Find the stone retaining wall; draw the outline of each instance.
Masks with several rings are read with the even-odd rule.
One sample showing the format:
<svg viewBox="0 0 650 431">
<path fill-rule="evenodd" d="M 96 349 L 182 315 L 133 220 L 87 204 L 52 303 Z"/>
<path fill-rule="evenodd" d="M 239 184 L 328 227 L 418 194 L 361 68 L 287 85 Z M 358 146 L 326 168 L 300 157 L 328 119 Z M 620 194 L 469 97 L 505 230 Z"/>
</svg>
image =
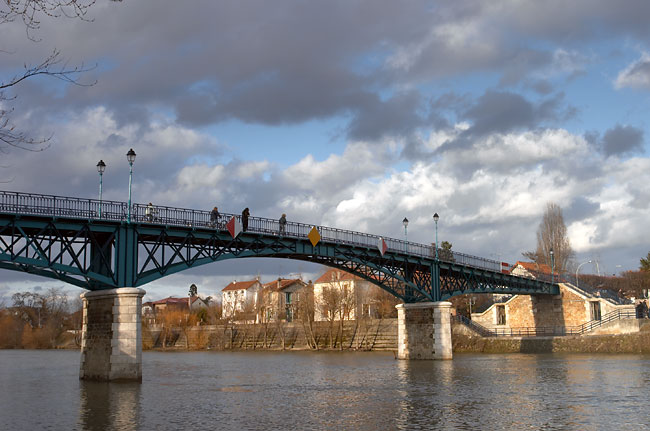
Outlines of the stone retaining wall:
<svg viewBox="0 0 650 431">
<path fill-rule="evenodd" d="M 207 349 L 216 350 L 245 349 L 309 349 L 308 336 L 309 330 L 299 322 L 277 324 L 271 323 L 267 325 L 259 324 L 211 325 L 200 326 L 183 329 L 179 328 L 172 328 L 172 336 L 168 338 L 168 348 L 197 350 Z M 396 319 L 364 319 L 357 321 L 344 321 L 342 344 L 337 321 L 332 329 L 334 348 L 361 350 L 397 350 L 397 324 Z M 314 340 L 320 349 L 330 348 L 328 322 L 314 322 L 313 328 Z M 154 327 L 143 330 L 143 341 L 145 348 L 163 348 L 162 343 L 161 328 Z"/>
<path fill-rule="evenodd" d="M 548 337 L 483 337 L 471 334 L 471 331 L 467 331 L 460 324 L 455 325 L 452 333 L 454 353 L 627 353 L 650 354 L 650 322 L 643 322 L 639 332 L 635 333 L 611 335 L 595 335 Z"/>
</svg>

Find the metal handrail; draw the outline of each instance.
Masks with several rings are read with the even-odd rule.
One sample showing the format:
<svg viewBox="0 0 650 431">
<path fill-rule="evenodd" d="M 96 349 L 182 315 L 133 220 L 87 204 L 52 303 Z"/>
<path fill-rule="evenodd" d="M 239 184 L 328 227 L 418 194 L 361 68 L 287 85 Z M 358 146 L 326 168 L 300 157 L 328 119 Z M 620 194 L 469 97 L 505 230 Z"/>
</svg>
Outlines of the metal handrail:
<svg viewBox="0 0 650 431">
<path fill-rule="evenodd" d="M 472 322 L 472 327 L 479 326 L 485 330 L 492 332 L 491 336 L 502 337 L 520 337 L 545 336 L 582 335 L 612 321 L 624 319 L 631 319 L 636 318 L 636 312 L 632 309 L 627 308 L 620 310 L 615 310 L 603 316 L 598 320 L 593 320 L 578 326 L 558 327 L 530 327 L 508 328 L 496 328 L 488 329 L 476 323 Z"/>
<path fill-rule="evenodd" d="M 494 336 L 494 332 L 491 330 L 481 325 L 462 315 L 458 314 L 456 315 L 452 315 L 453 319 L 467 326 L 476 332 L 485 337 Z"/>
<path fill-rule="evenodd" d="M 123 202 L 58 196 L 7 191 L 0 191 L 0 212 L 15 213 L 29 215 L 48 215 L 52 216 L 126 222 L 128 205 Z M 353 246 L 376 248 L 382 238 L 388 247 L 392 251 L 421 257 L 434 258 L 435 250 L 433 246 L 342 229 L 294 222 L 287 222 L 282 233 L 278 220 L 258 217 L 248 217 L 248 231 L 253 233 L 274 234 L 302 239 L 306 239 L 313 228 L 317 228 L 322 241 Z M 223 213 L 216 224 L 211 224 L 210 211 L 141 204 L 136 203 L 131 206 L 131 222 L 159 224 L 197 228 L 209 228 L 223 230 L 227 221 L 234 217 L 241 221 L 241 215 Z M 441 261 L 499 272 L 501 271 L 501 262 L 457 252 L 438 249 Z"/>
</svg>

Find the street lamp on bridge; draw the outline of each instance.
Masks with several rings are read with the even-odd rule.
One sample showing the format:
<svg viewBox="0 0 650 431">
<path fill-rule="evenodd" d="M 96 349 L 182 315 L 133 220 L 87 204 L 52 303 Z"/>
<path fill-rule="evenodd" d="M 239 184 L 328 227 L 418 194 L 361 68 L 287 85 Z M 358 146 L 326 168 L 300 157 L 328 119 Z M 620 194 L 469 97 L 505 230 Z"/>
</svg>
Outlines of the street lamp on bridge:
<svg viewBox="0 0 650 431">
<path fill-rule="evenodd" d="M 438 223 L 439 217 L 438 213 L 434 213 L 433 218 L 433 219 L 435 223 L 435 259 L 438 260 Z"/>
<path fill-rule="evenodd" d="M 136 157 L 136 153 L 135 153 L 132 148 L 126 153 L 128 163 L 130 167 L 129 180 L 129 193 L 127 213 L 127 223 L 131 223 L 131 207 L 132 185 L 132 168 Z"/>
<path fill-rule="evenodd" d="M 551 267 L 552 271 L 551 272 L 551 283 L 554 283 L 554 252 L 552 248 L 550 249 Z"/>
<path fill-rule="evenodd" d="M 97 164 L 97 169 L 99 173 L 100 180 L 99 185 L 99 216 L 101 219 L 102 207 L 102 194 L 103 176 L 104 170 L 105 172 L 106 164 L 102 161 L 104 160 L 100 160 Z"/>
<path fill-rule="evenodd" d="M 407 242 L 407 227 L 409 223 L 409 220 L 405 217 L 402 222 L 404 227 L 405 242 Z M 405 243 L 405 248 L 406 250 L 407 246 Z"/>
<path fill-rule="evenodd" d="M 588 261 L 582 263 L 578 265 L 578 266 L 576 270 L 576 287 L 579 287 L 579 281 L 578 276 L 579 270 L 581 266 L 588 263 L 592 263 L 592 260 L 588 260 Z"/>
</svg>

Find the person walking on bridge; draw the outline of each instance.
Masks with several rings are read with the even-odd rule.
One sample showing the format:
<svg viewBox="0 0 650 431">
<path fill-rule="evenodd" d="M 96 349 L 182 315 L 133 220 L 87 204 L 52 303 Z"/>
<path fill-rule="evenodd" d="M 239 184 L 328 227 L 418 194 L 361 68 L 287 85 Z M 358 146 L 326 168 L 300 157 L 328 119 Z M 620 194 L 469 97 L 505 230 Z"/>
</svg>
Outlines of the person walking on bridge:
<svg viewBox="0 0 650 431">
<path fill-rule="evenodd" d="M 242 231 L 247 231 L 248 227 L 248 221 L 250 214 L 249 208 L 247 206 L 242 212 L 241 221 L 242 219 Z"/>
<path fill-rule="evenodd" d="M 212 210 L 210 214 L 210 223 L 212 227 L 218 227 L 219 216 L 218 208 L 215 206 Z"/>
<path fill-rule="evenodd" d="M 279 220 L 279 235 L 282 236 L 286 234 L 286 225 L 287 221 L 286 218 L 286 214 L 283 213 Z"/>
<path fill-rule="evenodd" d="M 154 207 L 152 203 L 150 201 L 146 207 L 145 211 L 145 215 L 148 222 L 153 222 L 154 214 Z"/>
</svg>

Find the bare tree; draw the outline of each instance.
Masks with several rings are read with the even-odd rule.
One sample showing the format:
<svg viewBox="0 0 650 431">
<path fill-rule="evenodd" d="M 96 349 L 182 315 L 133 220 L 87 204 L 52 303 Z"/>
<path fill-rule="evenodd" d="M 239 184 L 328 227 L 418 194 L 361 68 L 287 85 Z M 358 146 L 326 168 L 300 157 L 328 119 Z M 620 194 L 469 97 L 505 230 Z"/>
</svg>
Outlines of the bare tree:
<svg viewBox="0 0 650 431">
<path fill-rule="evenodd" d="M 328 323 L 328 333 L 329 347 L 334 348 L 333 326 L 335 321 L 339 317 L 341 312 L 342 292 L 335 286 L 325 285 L 322 289 L 321 294 L 317 302 L 317 307 L 319 314 L 325 318 Z"/>
<path fill-rule="evenodd" d="M 23 347 L 32 348 L 53 348 L 69 324 L 69 315 L 68 298 L 61 288 L 52 288 L 47 290 L 45 294 L 30 292 L 19 292 L 12 295 L 14 313 L 16 317 L 24 322 L 24 328 L 22 336 Z"/>
<path fill-rule="evenodd" d="M 357 310 L 357 297 L 355 294 L 358 290 L 352 283 L 346 282 L 341 282 L 339 279 L 337 288 L 340 290 L 341 302 L 341 308 L 339 314 L 339 328 L 338 332 L 340 338 L 339 347 L 341 351 L 343 348 L 344 320 L 350 320 L 354 316 L 355 322 L 355 333 L 357 328 L 359 316 L 359 310 Z"/>
<path fill-rule="evenodd" d="M 268 329 L 270 321 L 274 318 L 273 293 L 269 287 L 266 287 L 259 290 L 257 294 L 257 300 L 254 305 L 256 317 L 254 323 L 253 348 L 254 350 L 257 344 L 258 332 L 256 328 L 258 323 L 262 325 L 263 335 L 263 346 L 264 348 L 268 347 Z"/>
<path fill-rule="evenodd" d="M 555 270 L 559 272 L 565 271 L 569 265 L 572 259 L 574 254 L 567 235 L 567 229 L 563 219 L 562 210 L 557 204 L 548 202 L 545 213 L 537 231 L 537 247 L 535 251 L 524 252 L 523 255 L 528 258 L 539 264 L 544 264 L 551 266 L 552 262 L 551 257 L 551 250 L 553 250 Z"/>
<path fill-rule="evenodd" d="M 37 64 L 25 64 L 22 72 L 5 78 L 0 77 L 0 134 L 0 142 L 4 147 L 0 146 L 0 150 L 8 146 L 33 151 L 41 151 L 46 148 L 51 136 L 44 138 L 35 138 L 26 131 L 17 129 L 11 118 L 15 108 L 10 104 L 17 98 L 15 93 L 7 93 L 11 89 L 15 89 L 21 82 L 40 76 L 47 76 L 58 79 L 71 84 L 83 86 L 92 86 L 94 82 L 84 83 L 79 80 L 80 76 L 94 67 L 86 67 L 83 63 L 72 67 L 56 47 L 51 54 Z M 0 24 L 5 24 L 20 20 L 25 25 L 27 37 L 31 40 L 37 42 L 35 34 L 40 27 L 42 18 L 75 18 L 86 20 L 87 11 L 95 4 L 97 0 L 3 0 L 0 4 Z M 0 51 L 4 55 L 12 55 L 14 52 Z"/>
<path fill-rule="evenodd" d="M 396 305 L 402 301 L 400 299 L 383 289 L 376 287 L 372 292 L 372 301 L 376 306 L 376 310 L 377 316 L 380 319 L 397 317 L 397 312 Z"/>
<path fill-rule="evenodd" d="M 300 320 L 307 339 L 308 345 L 312 348 L 318 350 L 318 345 L 314 333 L 314 318 L 315 310 L 313 286 L 310 280 L 309 284 L 297 292 L 296 311 L 296 318 Z"/>
</svg>

